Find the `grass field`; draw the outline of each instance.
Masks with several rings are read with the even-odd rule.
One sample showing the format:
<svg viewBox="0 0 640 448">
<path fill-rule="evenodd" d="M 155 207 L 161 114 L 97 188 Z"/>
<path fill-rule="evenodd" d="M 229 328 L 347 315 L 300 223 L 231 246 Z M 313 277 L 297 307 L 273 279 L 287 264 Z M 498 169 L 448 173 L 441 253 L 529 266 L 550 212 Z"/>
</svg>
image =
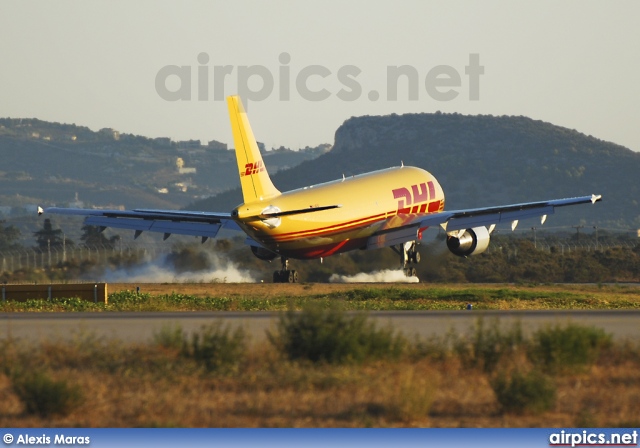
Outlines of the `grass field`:
<svg viewBox="0 0 640 448">
<path fill-rule="evenodd" d="M 516 329 L 488 327 L 478 329 L 465 339 L 410 341 L 361 325 L 321 315 L 319 320 L 332 326 L 330 331 L 317 331 L 313 317 L 295 325 L 288 344 L 276 333 L 272 343 L 245 347 L 242 334 L 229 334 L 208 327 L 191 340 L 177 328 L 167 328 L 154 335 L 153 342 L 137 344 L 98 340 L 88 333 L 72 342 L 51 341 L 32 345 L 4 339 L 0 344 L 0 426 L 9 427 L 468 427 L 637 427 L 640 423 L 640 345 L 612 343 L 605 333 L 589 328 L 556 328 L 537 338 L 523 339 Z M 296 345 L 297 339 L 325 333 L 313 347 Z"/>
<path fill-rule="evenodd" d="M 235 310 L 285 310 L 289 308 L 317 311 L 303 322 L 289 321 L 289 343 L 276 334 L 269 342 L 245 346 L 242 334 L 230 334 L 217 328 L 203 328 L 200 334 L 188 335 L 179 328 L 165 328 L 144 344 L 99 340 L 89 332 L 72 341 L 30 342 L 0 339 L 0 425 L 7 427 L 518 427 L 635 427 L 640 426 L 640 341 L 613 342 L 602 331 L 592 328 L 551 328 L 543 334 L 524 337 L 517 328 L 482 327 L 480 323 L 465 336 L 446 335 L 436 340 L 409 340 L 371 327 L 365 320 L 356 325 L 330 313 L 336 302 L 341 310 L 461 309 L 471 302 L 476 309 L 636 309 L 640 307 L 640 287 L 633 285 L 360 285 L 304 284 L 291 285 L 214 283 L 210 284 L 109 284 L 110 303 L 105 306 L 71 299 L 48 302 L 2 303 L 2 311 Z M 311 357 L 297 343 L 311 336 L 325 335 Z M 332 343 L 341 350 L 354 349 L 339 356 L 326 352 Z"/>
<path fill-rule="evenodd" d="M 299 309 L 308 303 L 317 303 L 326 307 L 338 303 L 346 310 L 452 310 L 463 309 L 469 302 L 476 309 L 522 310 L 529 309 L 640 309 L 640 285 L 581 285 L 565 284 L 561 285 L 455 284 L 323 284 L 319 283 L 283 284 L 178 283 L 167 284 L 155 283 L 151 284 L 108 284 L 109 305 L 70 300 L 18 302 L 1 302 L 0 312 L 23 311 L 184 311 L 189 310 L 270 311 L 285 310 L 292 306 Z"/>
</svg>

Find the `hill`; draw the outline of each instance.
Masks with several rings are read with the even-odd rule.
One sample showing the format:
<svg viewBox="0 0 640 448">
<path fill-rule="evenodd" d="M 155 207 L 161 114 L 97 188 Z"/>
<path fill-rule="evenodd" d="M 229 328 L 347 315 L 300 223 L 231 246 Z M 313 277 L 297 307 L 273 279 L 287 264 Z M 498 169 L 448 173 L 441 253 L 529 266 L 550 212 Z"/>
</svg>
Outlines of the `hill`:
<svg viewBox="0 0 640 448">
<path fill-rule="evenodd" d="M 472 116 L 436 113 L 353 117 L 345 121 L 336 132 L 333 149 L 315 160 L 303 162 L 297 167 L 273 175 L 274 184 L 282 191 L 327 181 L 400 164 L 419 166 L 431 172 L 440 182 L 445 192 L 447 210 L 586 195 L 591 193 L 602 194 L 604 201 L 596 207 L 585 207 L 569 212 L 561 210 L 546 225 L 594 225 L 618 229 L 640 228 L 640 180 L 640 154 L 618 145 L 566 128 L 520 116 Z M 187 209 L 228 211 L 242 201 L 240 190 L 236 188 L 210 198 L 190 204 Z"/>
<path fill-rule="evenodd" d="M 0 118 L 0 156 L 3 162 L 0 168 L 0 206 L 23 207 L 28 204 L 118 207 L 180 208 L 197 198 L 210 196 L 238 184 L 235 154 L 222 143 L 213 141 L 203 144 L 198 140 L 176 142 L 166 138 L 148 138 L 119 132 L 108 128 L 95 131 L 73 124 L 53 123 L 35 119 Z M 328 149 L 329 144 L 295 151 L 284 148 L 266 152 L 271 165 L 277 171 L 316 157 Z"/>
</svg>

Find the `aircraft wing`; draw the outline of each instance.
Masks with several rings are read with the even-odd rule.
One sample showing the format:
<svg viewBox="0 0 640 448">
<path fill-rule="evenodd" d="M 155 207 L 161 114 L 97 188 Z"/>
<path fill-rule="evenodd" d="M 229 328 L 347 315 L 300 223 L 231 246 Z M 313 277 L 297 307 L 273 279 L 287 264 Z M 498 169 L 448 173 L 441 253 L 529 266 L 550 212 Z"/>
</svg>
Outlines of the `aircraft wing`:
<svg viewBox="0 0 640 448">
<path fill-rule="evenodd" d="M 588 196 L 524 203 L 492 207 L 445 211 L 427 214 L 417 214 L 401 224 L 396 226 L 392 225 L 377 232 L 367 240 L 367 249 L 386 247 L 412 240 L 421 239 L 421 231 L 429 227 L 440 225 L 448 232 L 483 226 L 491 226 L 506 222 L 511 222 L 513 231 L 519 220 L 537 217 L 542 217 L 543 224 L 547 216 L 554 213 L 556 207 L 590 203 L 601 201 L 601 195 Z"/>
<path fill-rule="evenodd" d="M 230 213 L 221 213 L 194 211 L 139 209 L 125 211 L 119 210 L 103 210 L 49 207 L 43 210 L 39 209 L 39 214 L 45 213 L 86 216 L 84 223 L 88 225 L 98 226 L 102 228 L 110 227 L 134 230 L 137 238 L 143 231 L 162 232 L 165 239 L 174 234 L 197 236 L 205 238 L 214 238 L 221 229 L 242 231 L 232 219 Z"/>
</svg>

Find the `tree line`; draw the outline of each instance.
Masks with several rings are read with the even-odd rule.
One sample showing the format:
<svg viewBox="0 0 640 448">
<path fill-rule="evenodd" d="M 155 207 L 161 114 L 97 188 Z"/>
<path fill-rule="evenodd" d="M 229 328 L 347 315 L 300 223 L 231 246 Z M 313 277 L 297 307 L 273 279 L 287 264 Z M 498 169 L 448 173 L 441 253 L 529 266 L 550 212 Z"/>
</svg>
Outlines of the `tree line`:
<svg viewBox="0 0 640 448">
<path fill-rule="evenodd" d="M 570 282 L 587 283 L 610 282 L 640 282 L 640 244 L 637 238 L 600 232 L 600 236 L 580 234 L 567 235 L 553 234 L 535 239 L 530 235 L 495 235 L 488 251 L 482 255 L 465 258 L 456 257 L 445 248 L 444 235 L 437 236 L 435 240 L 419 245 L 422 262 L 416 266 L 418 277 L 422 282 L 526 282 L 541 283 Z M 54 228 L 49 219 L 45 219 L 41 228 L 33 232 L 34 246 L 26 248 L 18 242 L 21 236 L 19 229 L 0 220 L 0 281 L 9 282 L 99 280 L 110 270 L 129 269 L 154 261 L 148 250 L 134 250 L 117 235 L 107 237 L 97 226 L 83 225 L 79 243 L 65 237 L 62 230 Z M 242 236 L 229 240 L 215 240 L 206 244 L 178 242 L 161 244 L 161 255 L 154 253 L 167 268 L 178 274 L 189 273 L 214 272 L 222 262 L 250 272 L 257 281 L 269 282 L 274 270 L 279 269 L 279 261 L 267 263 L 254 257 L 245 245 Z M 399 257 L 391 250 L 382 249 L 373 251 L 355 251 L 319 260 L 291 260 L 305 282 L 329 282 L 338 277 L 349 277 L 364 272 L 399 269 Z M 17 255 L 27 258 L 20 264 L 6 261 L 9 253 L 23 253 L 29 248 L 34 255 Z"/>
</svg>

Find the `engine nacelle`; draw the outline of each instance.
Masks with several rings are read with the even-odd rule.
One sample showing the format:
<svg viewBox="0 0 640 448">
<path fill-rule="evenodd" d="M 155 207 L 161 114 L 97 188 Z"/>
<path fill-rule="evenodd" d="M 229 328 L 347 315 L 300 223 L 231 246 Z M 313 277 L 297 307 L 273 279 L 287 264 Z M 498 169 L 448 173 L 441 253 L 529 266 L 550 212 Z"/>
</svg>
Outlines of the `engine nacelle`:
<svg viewBox="0 0 640 448">
<path fill-rule="evenodd" d="M 458 237 L 449 235 L 447 238 L 447 246 L 453 254 L 464 257 L 481 254 L 487 249 L 490 241 L 490 235 L 488 229 L 485 227 L 477 227 L 470 229 L 466 229 L 462 236 Z"/>
<path fill-rule="evenodd" d="M 262 247 L 252 246 L 254 245 L 250 246 L 252 253 L 258 258 L 265 261 L 271 261 L 280 255 Z"/>
</svg>

